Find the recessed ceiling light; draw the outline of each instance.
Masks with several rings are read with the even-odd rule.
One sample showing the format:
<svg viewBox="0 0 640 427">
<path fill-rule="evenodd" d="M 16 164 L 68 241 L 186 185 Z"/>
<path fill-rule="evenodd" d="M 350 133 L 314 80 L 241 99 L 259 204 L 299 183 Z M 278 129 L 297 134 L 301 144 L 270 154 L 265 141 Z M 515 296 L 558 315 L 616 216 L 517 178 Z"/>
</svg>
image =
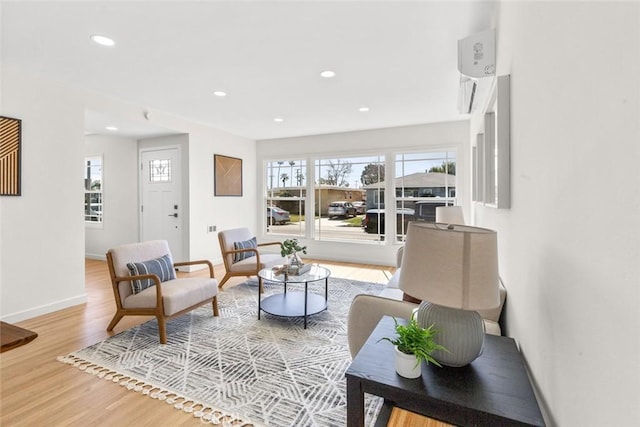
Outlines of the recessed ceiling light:
<svg viewBox="0 0 640 427">
<path fill-rule="evenodd" d="M 117 127 L 113 126 L 106 126 L 105 129 L 111 131 L 117 131 L 118 129 Z"/>
<path fill-rule="evenodd" d="M 273 119 L 275 121 L 273 122 L 277 122 L 279 123 L 284 122 L 284 119 L 279 117 L 277 117 Z"/>
<path fill-rule="evenodd" d="M 335 76 L 337 74 L 333 71 L 329 70 L 325 70 L 320 73 L 320 76 L 326 78 L 331 78 Z"/>
<path fill-rule="evenodd" d="M 103 46 L 114 46 L 116 42 L 112 39 L 106 36 L 97 34 L 95 34 L 91 36 L 91 40 L 98 44 L 99 44 Z"/>
<path fill-rule="evenodd" d="M 224 97 L 228 94 L 226 92 L 222 91 L 215 91 L 212 93 L 216 96 L 220 97 Z"/>
<path fill-rule="evenodd" d="M 359 110 L 361 112 L 368 112 L 370 110 L 369 107 L 360 107 Z"/>
</svg>

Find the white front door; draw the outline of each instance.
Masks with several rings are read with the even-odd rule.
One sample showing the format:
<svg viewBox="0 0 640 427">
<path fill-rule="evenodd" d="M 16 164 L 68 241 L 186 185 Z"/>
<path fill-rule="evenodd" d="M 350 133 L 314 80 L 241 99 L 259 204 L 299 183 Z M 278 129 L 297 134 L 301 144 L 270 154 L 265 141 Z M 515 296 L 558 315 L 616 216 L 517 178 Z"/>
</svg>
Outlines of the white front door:
<svg viewBox="0 0 640 427">
<path fill-rule="evenodd" d="M 175 261 L 182 261 L 183 251 L 182 214 L 183 210 L 181 204 L 181 178 L 180 155 L 178 148 L 141 151 L 141 195 L 140 199 L 141 203 L 140 209 L 141 215 L 141 241 L 155 240 L 159 239 L 168 241 L 171 252 Z"/>
</svg>

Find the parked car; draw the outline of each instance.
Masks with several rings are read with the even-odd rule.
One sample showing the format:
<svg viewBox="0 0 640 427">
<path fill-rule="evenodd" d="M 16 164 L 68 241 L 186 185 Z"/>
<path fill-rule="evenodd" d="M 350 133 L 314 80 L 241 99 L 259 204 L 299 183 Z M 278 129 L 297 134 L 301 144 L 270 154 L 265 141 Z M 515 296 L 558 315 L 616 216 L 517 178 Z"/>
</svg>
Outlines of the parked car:
<svg viewBox="0 0 640 427">
<path fill-rule="evenodd" d="M 437 207 L 442 206 L 450 206 L 454 203 L 449 200 L 439 200 L 435 199 L 427 201 L 426 200 L 415 202 L 415 209 L 405 208 L 400 208 L 396 210 L 397 214 L 397 232 L 400 233 L 406 232 L 409 221 L 414 221 L 435 222 L 435 212 Z M 366 233 L 384 234 L 385 219 L 384 217 L 385 213 L 384 209 L 368 209 L 362 223 Z"/>
<path fill-rule="evenodd" d="M 385 209 L 376 209 L 367 210 L 362 224 L 365 232 L 373 234 L 385 234 Z M 396 222 L 397 226 L 397 233 L 402 234 L 406 231 L 409 222 L 416 220 L 414 209 L 403 208 L 396 210 L 397 218 Z"/>
<path fill-rule="evenodd" d="M 361 201 L 355 201 L 352 203 L 355 208 L 356 208 L 356 213 L 357 215 L 364 214 L 366 210 L 366 206 L 365 202 Z"/>
<path fill-rule="evenodd" d="M 290 221 L 290 212 L 274 206 L 270 206 L 272 207 L 267 207 L 267 225 L 281 224 L 285 224 Z"/>
<path fill-rule="evenodd" d="M 449 200 L 437 200 L 432 201 L 419 201 L 415 203 L 415 213 L 417 221 L 435 222 L 436 218 L 436 208 L 444 206 L 452 206 L 453 202 Z"/>
<path fill-rule="evenodd" d="M 331 203 L 328 208 L 328 214 L 329 218 L 337 217 L 341 217 L 345 218 L 354 217 L 356 216 L 356 209 L 351 202 L 343 201 L 337 201 Z"/>
</svg>

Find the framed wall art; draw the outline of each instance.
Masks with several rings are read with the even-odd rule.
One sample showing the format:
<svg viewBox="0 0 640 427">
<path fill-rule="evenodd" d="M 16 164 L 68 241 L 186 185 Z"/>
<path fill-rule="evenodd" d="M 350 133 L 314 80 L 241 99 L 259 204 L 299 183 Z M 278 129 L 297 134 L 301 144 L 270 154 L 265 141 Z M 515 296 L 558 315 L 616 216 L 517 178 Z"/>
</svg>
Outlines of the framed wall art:
<svg viewBox="0 0 640 427">
<path fill-rule="evenodd" d="M 214 154 L 214 196 L 243 196 L 242 169 L 242 160 L 243 159 Z"/>
<path fill-rule="evenodd" d="M 2 116 L 0 116 L 0 196 L 21 196 L 21 120 Z"/>
</svg>

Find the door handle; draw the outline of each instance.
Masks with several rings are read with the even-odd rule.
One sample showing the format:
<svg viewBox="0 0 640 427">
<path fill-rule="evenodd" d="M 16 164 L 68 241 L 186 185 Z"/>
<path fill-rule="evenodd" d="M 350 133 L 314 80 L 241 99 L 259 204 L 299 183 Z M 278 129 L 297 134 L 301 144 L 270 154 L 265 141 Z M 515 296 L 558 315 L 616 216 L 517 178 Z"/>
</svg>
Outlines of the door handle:
<svg viewBox="0 0 640 427">
<path fill-rule="evenodd" d="M 167 216 L 178 218 L 178 213 L 173 213 L 175 214 L 170 214 Z"/>
</svg>

